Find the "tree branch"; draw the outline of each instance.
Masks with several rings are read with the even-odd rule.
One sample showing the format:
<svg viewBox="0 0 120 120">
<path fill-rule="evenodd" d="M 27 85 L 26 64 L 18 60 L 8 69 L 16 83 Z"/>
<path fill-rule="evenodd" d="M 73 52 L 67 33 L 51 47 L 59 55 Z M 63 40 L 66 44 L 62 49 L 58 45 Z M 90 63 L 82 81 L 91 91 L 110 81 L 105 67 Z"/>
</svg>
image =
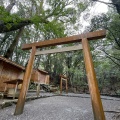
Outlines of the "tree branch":
<svg viewBox="0 0 120 120">
<path fill-rule="evenodd" d="M 6 22 L 8 23 L 1 22 L 0 25 L 0 33 L 3 33 L 12 31 L 17 30 L 25 26 L 32 24 L 33 24 L 35 23 L 31 20 L 26 20 L 28 19 L 24 20 L 21 20 L 21 21 L 17 23 L 10 21 L 12 22 Z M 50 21 L 43 20 L 45 19 L 41 19 L 37 22 L 42 23 L 46 23 L 46 24 Z M 7 26 L 8 24 L 10 27 L 9 29 Z"/>
<path fill-rule="evenodd" d="M 120 4 L 119 0 L 112 0 L 112 3 L 108 3 L 103 1 L 97 0 L 93 0 L 91 1 L 103 3 L 108 5 L 110 6 L 108 7 L 113 7 L 109 5 L 112 5 L 116 8 L 118 14 L 120 14 Z"/>
<path fill-rule="evenodd" d="M 24 20 L 18 23 L 10 22 L 6 23 L 2 22 L 0 25 L 0 33 L 3 33 L 12 31 L 17 30 L 27 25 L 29 25 L 33 23 L 29 20 Z M 8 24 L 10 27 L 9 29 L 7 26 Z"/>
<path fill-rule="evenodd" d="M 112 59 L 111 57 L 114 57 L 112 58 L 117 59 L 115 57 L 111 56 L 104 50 L 102 50 L 107 56 L 109 59 L 113 61 L 116 65 L 120 66 L 120 64 L 119 64 Z M 118 60 L 120 60 L 119 58 Z"/>
<path fill-rule="evenodd" d="M 108 5 L 108 6 L 114 8 L 110 5 L 115 5 L 113 3 L 109 3 L 102 1 L 97 0 L 93 0 L 91 1 L 98 2 Z"/>
<path fill-rule="evenodd" d="M 109 4 L 112 5 L 110 4 L 115 5 L 112 3 L 108 3 L 103 1 L 97 0 L 93 0 L 91 1 L 98 2 L 106 4 Z"/>
<path fill-rule="evenodd" d="M 12 43 L 8 49 L 4 56 L 5 58 L 9 58 L 12 57 L 13 53 L 13 52 L 19 41 L 19 39 L 23 32 L 24 28 L 25 27 L 21 28 L 20 28 Z"/>
<path fill-rule="evenodd" d="M 119 42 L 116 38 L 113 32 L 107 27 L 108 30 L 112 35 L 115 41 L 120 48 L 120 43 Z"/>
<path fill-rule="evenodd" d="M 105 51 L 103 49 L 103 52 L 107 54 L 109 56 L 115 59 L 120 61 L 120 59 L 110 55 Z"/>
</svg>

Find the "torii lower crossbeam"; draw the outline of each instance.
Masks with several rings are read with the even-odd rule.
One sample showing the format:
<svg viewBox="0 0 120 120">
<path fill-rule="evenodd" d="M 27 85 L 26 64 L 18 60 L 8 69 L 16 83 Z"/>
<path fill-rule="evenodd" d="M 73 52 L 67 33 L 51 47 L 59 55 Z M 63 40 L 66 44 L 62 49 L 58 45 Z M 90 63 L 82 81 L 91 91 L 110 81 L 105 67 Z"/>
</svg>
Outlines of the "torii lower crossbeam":
<svg viewBox="0 0 120 120">
<path fill-rule="evenodd" d="M 82 45 L 80 44 L 81 45 L 77 45 L 69 47 L 60 48 L 47 50 L 41 51 L 37 51 L 35 55 L 39 55 L 48 54 L 59 53 L 71 51 L 74 51 L 82 49 Z"/>
<path fill-rule="evenodd" d="M 98 88 L 98 84 L 96 78 L 96 76 L 92 59 L 92 55 L 91 55 L 89 46 L 88 41 L 89 40 L 93 40 L 101 38 L 104 38 L 106 35 L 106 31 L 104 30 L 99 30 L 101 31 L 92 32 L 84 34 L 77 35 L 69 37 L 63 38 L 58 38 L 58 39 L 42 41 L 29 44 L 24 44 L 22 48 L 23 50 L 27 50 L 32 49 L 31 54 L 26 70 L 23 80 L 23 83 L 21 91 L 19 96 L 18 101 L 16 106 L 15 115 L 22 114 L 24 107 L 26 94 L 30 80 L 30 78 L 32 70 L 33 63 L 35 56 L 36 48 L 48 47 L 51 46 L 65 44 L 69 43 L 80 42 L 82 41 L 83 52 L 84 54 L 84 58 L 86 70 L 88 81 L 89 89 L 91 97 L 92 106 L 94 115 L 94 120 L 105 120 L 105 117 L 102 104 L 100 97 L 99 89 Z"/>
</svg>

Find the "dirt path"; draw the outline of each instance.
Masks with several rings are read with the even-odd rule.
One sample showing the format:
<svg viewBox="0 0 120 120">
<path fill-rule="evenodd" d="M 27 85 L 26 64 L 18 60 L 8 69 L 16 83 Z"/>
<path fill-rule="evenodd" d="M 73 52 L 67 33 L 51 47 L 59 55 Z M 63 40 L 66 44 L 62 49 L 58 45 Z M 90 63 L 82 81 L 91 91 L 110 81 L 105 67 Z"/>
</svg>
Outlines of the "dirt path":
<svg viewBox="0 0 120 120">
<path fill-rule="evenodd" d="M 0 120 L 94 120 L 92 110 L 91 104 L 90 97 L 89 95 L 81 94 L 68 94 L 68 96 L 57 96 L 45 98 L 43 98 L 26 102 L 23 114 L 18 116 L 14 116 L 13 113 L 14 113 L 15 105 L 0 110 Z M 120 100 L 119 98 L 107 97 L 102 97 L 102 100 L 106 117 L 106 120 L 120 120 L 119 115 L 120 113 L 115 113 L 115 111 L 116 111 L 120 112 Z M 117 117 L 118 115 L 118 119 Z"/>
</svg>

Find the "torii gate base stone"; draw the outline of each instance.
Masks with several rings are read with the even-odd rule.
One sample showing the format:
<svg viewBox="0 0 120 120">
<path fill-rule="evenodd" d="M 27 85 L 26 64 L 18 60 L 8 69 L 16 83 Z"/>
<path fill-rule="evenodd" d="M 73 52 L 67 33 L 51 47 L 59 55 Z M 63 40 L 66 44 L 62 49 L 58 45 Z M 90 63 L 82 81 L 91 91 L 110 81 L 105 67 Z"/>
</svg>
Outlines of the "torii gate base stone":
<svg viewBox="0 0 120 120">
<path fill-rule="evenodd" d="M 93 108 L 94 120 L 105 120 L 105 117 L 102 104 L 100 97 L 99 89 L 98 88 L 98 84 L 96 78 L 96 76 L 92 59 L 88 42 L 88 40 L 93 40 L 103 38 L 106 36 L 106 31 L 104 30 L 99 30 L 101 31 L 92 32 L 84 34 L 72 36 L 70 37 L 54 39 L 55 40 L 42 41 L 34 43 L 28 44 L 24 44 L 22 49 L 25 50 L 32 49 L 31 52 L 30 57 L 26 70 L 23 80 L 23 84 L 22 87 L 18 100 L 15 111 L 14 115 L 18 115 L 23 113 L 24 106 L 25 102 L 26 95 L 28 88 L 30 80 L 32 69 L 34 61 L 36 50 L 36 48 L 46 47 L 58 45 L 63 44 L 78 42 L 82 42 L 83 51 L 84 55 L 84 59 L 86 70 L 88 81 L 89 89 L 91 97 L 92 107 Z"/>
</svg>

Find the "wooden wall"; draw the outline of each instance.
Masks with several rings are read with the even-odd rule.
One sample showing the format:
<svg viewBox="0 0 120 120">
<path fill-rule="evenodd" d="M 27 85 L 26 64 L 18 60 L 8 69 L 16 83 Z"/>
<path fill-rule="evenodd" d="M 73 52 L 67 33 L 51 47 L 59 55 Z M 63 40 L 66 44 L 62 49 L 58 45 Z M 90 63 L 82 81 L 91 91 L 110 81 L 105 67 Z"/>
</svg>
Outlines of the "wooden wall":
<svg viewBox="0 0 120 120">
<path fill-rule="evenodd" d="M 33 81 L 37 83 L 44 84 L 49 84 L 49 76 L 47 72 L 46 71 L 38 70 L 33 70 L 31 77 L 31 81 Z"/>
<path fill-rule="evenodd" d="M 12 79 L 17 79 L 18 78 L 22 79 L 24 74 L 22 73 L 24 73 L 24 69 L 19 68 L 19 67 L 9 63 L 0 59 L 0 91 L 4 91 L 5 85 L 6 84 L 2 82 L 7 81 L 8 81 Z M 8 85 L 8 87 L 12 88 L 15 86 L 13 85 Z"/>
</svg>

